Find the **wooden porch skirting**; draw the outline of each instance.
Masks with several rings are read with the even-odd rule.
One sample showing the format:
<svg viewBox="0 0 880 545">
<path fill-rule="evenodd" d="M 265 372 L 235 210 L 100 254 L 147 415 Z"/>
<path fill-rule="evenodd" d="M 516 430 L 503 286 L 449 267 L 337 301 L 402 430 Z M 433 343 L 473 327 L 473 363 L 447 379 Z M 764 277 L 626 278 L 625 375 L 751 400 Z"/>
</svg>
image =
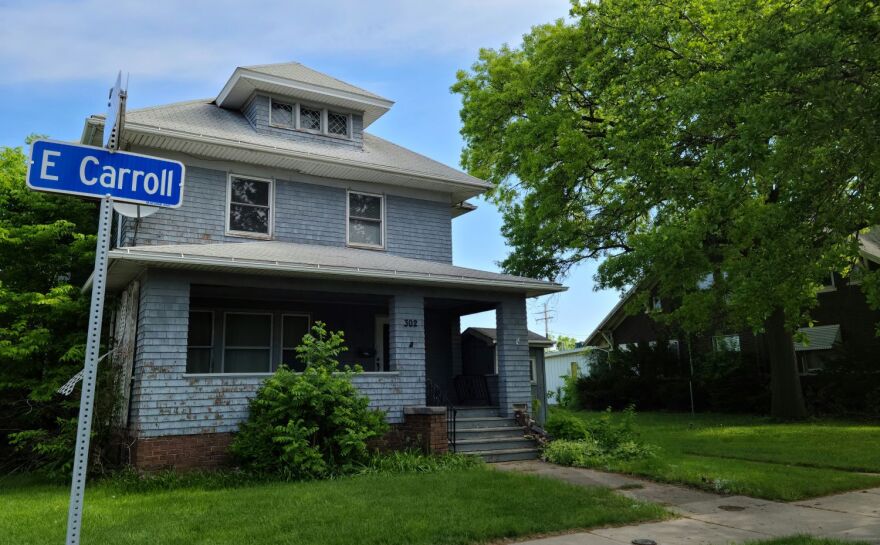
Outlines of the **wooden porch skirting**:
<svg viewBox="0 0 880 545">
<path fill-rule="evenodd" d="M 204 433 L 198 434 L 139 438 L 132 441 L 129 453 L 129 463 L 138 470 L 153 471 L 164 469 L 173 469 L 183 471 L 202 469 L 214 469 L 231 465 L 232 461 L 228 449 L 233 437 L 233 433 Z M 446 411 L 444 407 L 406 407 L 404 411 L 404 423 L 392 424 L 390 431 L 381 438 L 373 442 L 371 446 L 381 451 L 413 449 L 428 453 L 442 454 L 448 451 Z"/>
</svg>

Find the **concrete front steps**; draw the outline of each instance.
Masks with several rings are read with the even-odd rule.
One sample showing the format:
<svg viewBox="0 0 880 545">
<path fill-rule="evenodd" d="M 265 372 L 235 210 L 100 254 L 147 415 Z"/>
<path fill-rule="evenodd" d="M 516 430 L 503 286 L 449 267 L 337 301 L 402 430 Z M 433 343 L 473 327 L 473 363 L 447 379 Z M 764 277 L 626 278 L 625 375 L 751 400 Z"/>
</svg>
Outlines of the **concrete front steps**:
<svg viewBox="0 0 880 545">
<path fill-rule="evenodd" d="M 538 459 L 539 451 L 534 441 L 525 437 L 522 428 L 517 425 L 514 417 L 500 417 L 498 407 L 457 407 L 455 452 L 480 456 L 488 463 Z"/>
</svg>

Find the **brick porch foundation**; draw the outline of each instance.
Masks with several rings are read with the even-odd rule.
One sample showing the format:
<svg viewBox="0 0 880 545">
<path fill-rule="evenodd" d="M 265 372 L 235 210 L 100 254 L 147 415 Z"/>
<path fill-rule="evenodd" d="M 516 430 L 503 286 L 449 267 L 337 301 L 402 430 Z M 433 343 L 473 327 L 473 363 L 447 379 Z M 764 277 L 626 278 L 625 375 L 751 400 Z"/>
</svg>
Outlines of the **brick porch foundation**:
<svg viewBox="0 0 880 545">
<path fill-rule="evenodd" d="M 208 469 L 215 469 L 229 464 L 231 460 L 228 449 L 233 437 L 233 433 L 205 433 L 207 434 L 178 435 L 137 439 L 130 448 L 130 464 L 138 469 L 148 471 L 171 468 L 179 470 Z M 392 425 L 392 429 L 382 438 L 373 444 L 381 450 L 417 449 L 427 453 L 443 454 L 448 451 L 446 412 L 444 407 L 406 407 L 404 411 L 404 423 Z"/>
</svg>

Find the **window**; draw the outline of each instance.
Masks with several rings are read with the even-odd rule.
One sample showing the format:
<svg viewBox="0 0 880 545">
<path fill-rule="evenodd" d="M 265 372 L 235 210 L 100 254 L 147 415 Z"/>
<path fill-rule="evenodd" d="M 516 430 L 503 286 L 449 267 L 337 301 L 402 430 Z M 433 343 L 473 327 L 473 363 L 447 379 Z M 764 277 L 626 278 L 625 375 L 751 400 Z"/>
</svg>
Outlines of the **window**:
<svg viewBox="0 0 880 545">
<path fill-rule="evenodd" d="M 295 348 L 300 345 L 303 337 L 309 332 L 310 324 L 310 316 L 306 314 L 282 314 L 282 362 L 294 371 L 303 371 L 306 365 L 296 358 L 296 353 Z"/>
<path fill-rule="evenodd" d="M 654 312 L 658 312 L 662 311 L 662 301 L 660 297 L 658 296 L 654 296 L 652 297 L 651 306 L 651 310 Z"/>
<path fill-rule="evenodd" d="M 345 114 L 329 111 L 328 112 L 328 119 L 327 132 L 332 135 L 348 136 L 349 131 L 348 126 L 349 115 Z"/>
<path fill-rule="evenodd" d="M 256 373 L 271 372 L 272 315 L 268 313 L 231 313 L 225 313 L 224 334 L 223 373 Z"/>
<path fill-rule="evenodd" d="M 322 110 L 310 108 L 304 106 L 300 106 L 300 128 L 305 130 L 321 132 L 322 126 L 321 119 L 322 117 Z"/>
<path fill-rule="evenodd" d="M 725 351 L 732 352 L 741 352 L 740 335 L 722 335 L 713 337 L 713 347 L 714 351 L 719 352 Z"/>
<path fill-rule="evenodd" d="M 228 220 L 227 231 L 231 234 L 268 238 L 271 234 L 272 224 L 271 210 L 272 196 L 272 184 L 270 180 L 230 176 L 228 190 Z"/>
<path fill-rule="evenodd" d="M 209 373 L 213 371 L 213 313 L 209 311 L 189 311 L 186 373 Z"/>
<path fill-rule="evenodd" d="M 271 100 L 270 115 L 270 125 L 285 128 L 291 129 L 295 128 L 294 105 L 278 102 Z"/>
<path fill-rule="evenodd" d="M 819 292 L 824 292 L 835 291 L 836 287 L 834 273 L 829 273 L 828 275 L 824 276 L 822 282 L 822 286 Z"/>
<path fill-rule="evenodd" d="M 530 382 L 534 384 L 537 382 L 536 358 L 532 357 L 530 360 L 530 366 L 529 370 L 530 376 Z"/>
<path fill-rule="evenodd" d="M 361 193 L 349 192 L 348 197 L 348 241 L 350 245 L 378 248 L 384 248 L 383 218 L 384 214 L 382 196 Z"/>
</svg>

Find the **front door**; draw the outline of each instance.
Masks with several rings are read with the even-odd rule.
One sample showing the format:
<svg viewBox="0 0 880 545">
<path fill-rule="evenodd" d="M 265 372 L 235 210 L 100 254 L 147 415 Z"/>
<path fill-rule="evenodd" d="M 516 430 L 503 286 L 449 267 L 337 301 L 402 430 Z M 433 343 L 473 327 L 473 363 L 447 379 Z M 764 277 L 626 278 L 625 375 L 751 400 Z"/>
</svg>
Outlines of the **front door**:
<svg viewBox="0 0 880 545">
<path fill-rule="evenodd" d="M 375 367 L 376 371 L 386 372 L 390 371 L 390 351 L 389 347 L 390 341 L 390 330 L 388 317 L 383 315 L 377 315 L 375 318 Z"/>
</svg>

